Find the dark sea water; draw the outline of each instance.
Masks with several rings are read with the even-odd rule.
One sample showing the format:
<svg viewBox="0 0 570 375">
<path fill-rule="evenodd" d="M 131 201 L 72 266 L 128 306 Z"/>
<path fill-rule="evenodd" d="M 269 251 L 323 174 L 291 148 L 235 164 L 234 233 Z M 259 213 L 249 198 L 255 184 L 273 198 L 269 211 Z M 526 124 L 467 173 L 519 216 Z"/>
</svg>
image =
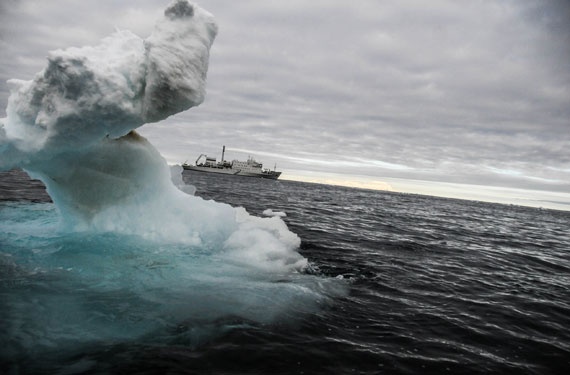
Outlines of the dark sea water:
<svg viewBox="0 0 570 375">
<path fill-rule="evenodd" d="M 550 210 L 286 181 L 275 181 L 185 172 L 184 180 L 197 188 L 197 195 L 238 206 L 257 216 L 267 209 L 286 213 L 285 222 L 303 240 L 299 252 L 311 262 L 310 273 L 346 284 L 348 292 L 333 299 L 311 313 L 300 313 L 298 317 L 265 323 L 251 322 L 238 315 L 222 317 L 219 324 L 226 328 L 213 334 L 195 332 L 193 340 L 182 340 L 180 335 L 172 334 L 166 338 L 149 335 L 137 339 L 102 342 L 65 351 L 55 346 L 54 352 L 35 352 L 33 342 L 23 351 L 9 347 L 14 340 L 10 332 L 0 332 L 0 364 L 6 373 L 73 374 L 133 373 L 138 374 L 542 374 L 570 374 L 570 212 Z M 11 172 L 0 175 L 0 217 L 11 225 L 22 224 L 22 219 L 13 219 L 16 212 L 26 211 L 29 219 L 49 217 L 54 209 L 40 184 L 28 181 L 21 173 Z M 0 298 L 10 298 L 10 306 L 17 304 L 14 288 L 25 295 L 30 288 L 53 287 L 50 275 L 32 279 L 13 270 L 14 265 L 4 260 L 0 265 Z M 0 329 L 28 324 L 2 307 Z M 0 245 L 15 247 L 21 239 L 8 238 L 8 229 L 0 227 Z M 108 298 L 118 298 L 115 291 L 108 291 Z M 66 286 L 62 284 L 62 291 L 59 295 L 64 301 Z"/>
</svg>

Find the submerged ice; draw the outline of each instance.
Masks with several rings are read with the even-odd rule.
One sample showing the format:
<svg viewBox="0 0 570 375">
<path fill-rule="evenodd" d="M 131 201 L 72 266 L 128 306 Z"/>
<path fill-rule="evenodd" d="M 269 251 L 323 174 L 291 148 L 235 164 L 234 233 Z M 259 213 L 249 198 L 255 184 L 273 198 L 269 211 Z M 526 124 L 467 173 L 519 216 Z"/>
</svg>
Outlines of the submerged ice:
<svg viewBox="0 0 570 375">
<path fill-rule="evenodd" d="M 149 241 L 142 237 L 113 232 L 58 232 L 58 213 L 51 204 L 11 204 L 0 210 L 0 220 L 3 224 L 2 251 L 0 255 L 0 347 L 0 364 L 30 359 L 57 360 L 121 343 L 181 345 L 192 347 L 206 343 L 232 329 L 278 322 L 293 322 L 306 314 L 318 311 L 330 303 L 330 298 L 342 292 L 342 285 L 320 277 L 289 271 L 279 262 L 271 265 L 259 257 L 265 253 L 258 247 L 229 250 L 222 247 L 194 246 L 188 244 Z M 284 259 L 277 251 L 276 257 Z"/>
<path fill-rule="evenodd" d="M 87 342 L 135 337 L 168 327 L 232 317 L 258 322 L 269 322 L 276 318 L 316 308 L 333 293 L 329 281 L 302 273 L 309 263 L 297 251 L 301 241 L 276 214 L 268 218 L 253 217 L 244 209 L 195 197 L 189 187 L 172 182 L 170 169 L 157 150 L 134 130 L 146 123 L 160 121 L 171 115 L 200 104 L 204 100 L 209 51 L 218 30 L 212 15 L 185 0 L 178 0 L 170 4 L 150 37 L 143 39 L 127 31 L 119 31 L 96 46 L 53 51 L 49 54 L 47 66 L 30 81 L 11 80 L 12 90 L 7 109 L 7 117 L 0 123 L 0 171 L 18 167 L 44 182 L 55 205 L 10 205 L 2 207 L 2 246 L 0 250 L 2 313 L 0 344 L 21 354 L 36 346 L 56 348 L 63 342 Z"/>
</svg>

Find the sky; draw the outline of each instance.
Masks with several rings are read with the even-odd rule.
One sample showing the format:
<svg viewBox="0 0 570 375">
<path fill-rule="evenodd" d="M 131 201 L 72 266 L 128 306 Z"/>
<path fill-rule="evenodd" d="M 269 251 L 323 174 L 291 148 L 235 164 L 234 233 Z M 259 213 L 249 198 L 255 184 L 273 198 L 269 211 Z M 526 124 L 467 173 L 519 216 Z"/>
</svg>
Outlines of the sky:
<svg viewBox="0 0 570 375">
<path fill-rule="evenodd" d="M 202 153 L 220 158 L 222 145 L 226 145 L 226 159 L 243 159 L 251 155 L 269 167 L 283 171 L 282 178 L 415 193 L 520 204 L 570 210 L 570 0 L 440 0 L 358 1 L 322 0 L 255 1 L 205 0 L 196 2 L 215 16 L 220 30 L 211 51 L 205 103 L 157 124 L 148 124 L 139 129 L 170 163 L 193 162 Z M 0 116 L 4 116 L 9 90 L 5 81 L 11 78 L 30 79 L 45 66 L 48 50 L 95 44 L 118 29 L 128 29 L 143 37 L 149 36 L 169 0 L 80 0 L 2 0 L 0 7 Z"/>
</svg>

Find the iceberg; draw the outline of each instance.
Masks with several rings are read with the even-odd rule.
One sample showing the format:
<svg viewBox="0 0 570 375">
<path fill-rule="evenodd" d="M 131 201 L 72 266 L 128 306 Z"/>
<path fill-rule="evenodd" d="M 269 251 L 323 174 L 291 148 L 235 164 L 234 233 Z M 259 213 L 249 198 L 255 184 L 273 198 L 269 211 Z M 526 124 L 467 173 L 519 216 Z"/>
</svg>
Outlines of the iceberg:
<svg viewBox="0 0 570 375">
<path fill-rule="evenodd" d="M 108 207 L 144 195 L 164 189 L 162 175 L 166 175 L 165 163 L 152 145 L 133 130 L 146 123 L 159 121 L 171 115 L 200 104 L 204 100 L 209 51 L 217 32 L 217 26 L 211 14 L 185 1 L 176 1 L 169 6 L 150 37 L 144 40 L 128 31 L 120 31 L 105 39 L 97 46 L 53 51 L 49 54 L 47 67 L 30 81 L 10 80 L 12 91 L 7 108 L 7 116 L 0 126 L 0 170 L 20 167 L 46 184 L 49 193 L 65 218 L 70 218 L 74 221 L 89 221 Z"/>
<path fill-rule="evenodd" d="M 0 171 L 19 167 L 45 184 L 54 205 L 0 206 L 2 245 L 0 249 L 1 289 L 2 294 L 0 344 L 11 349 L 0 354 L 0 360 L 16 361 L 43 350 L 71 350 L 87 343 L 116 342 L 183 325 L 191 330 L 204 322 L 224 321 L 224 317 L 235 317 L 251 322 L 266 323 L 302 312 L 316 311 L 345 289 L 334 281 L 304 272 L 310 264 L 298 251 L 301 239 L 289 229 L 278 213 L 264 218 L 252 216 L 243 208 L 206 200 L 193 195 L 194 189 L 181 181 L 181 168 L 171 170 L 162 156 L 136 129 L 146 123 L 156 122 L 200 104 L 204 99 L 210 49 L 218 31 L 212 14 L 185 0 L 176 0 L 169 5 L 149 38 L 143 39 L 128 31 L 118 31 L 96 46 L 50 51 L 45 68 L 30 81 L 12 80 L 6 118 L 0 120 Z"/>
<path fill-rule="evenodd" d="M 217 33 L 217 26 L 211 14 L 186 0 L 177 0 L 170 4 L 149 38 L 143 39 L 128 31 L 119 31 L 96 46 L 52 51 L 49 55 L 47 67 L 30 81 L 11 80 L 12 91 L 0 132 L 0 169 L 22 168 L 33 177 L 43 181 L 60 214 L 63 227 L 69 230 L 85 230 L 139 235 L 152 240 L 173 242 L 235 250 L 250 254 L 256 247 L 261 268 L 275 263 L 292 270 L 303 270 L 308 261 L 296 252 L 301 240 L 281 221 L 252 217 L 243 209 L 208 201 L 186 194 L 172 182 L 170 168 L 157 150 L 134 130 L 146 123 L 157 122 L 177 113 L 198 105 L 204 100 L 210 48 Z"/>
<path fill-rule="evenodd" d="M 157 150 L 134 130 L 146 123 L 157 122 L 177 113 L 198 105 L 204 100 L 210 48 L 217 33 L 217 26 L 212 15 L 197 6 L 182 0 L 177 0 L 169 6 L 150 37 L 144 40 L 128 31 L 119 31 L 96 46 L 53 51 L 49 54 L 47 67 L 30 81 L 11 80 L 12 90 L 7 109 L 7 115 L 0 130 L 0 169 L 19 167 L 43 182 L 59 211 L 64 225 L 72 229 L 109 231 L 140 235 L 154 239 L 196 244 L 210 242 L 212 238 L 227 239 L 253 218 L 226 205 L 204 202 L 199 198 L 186 196 L 172 183 L 168 166 Z M 298 238 L 281 226 L 268 227 L 263 223 L 265 232 L 285 246 L 293 248 L 299 244 Z M 292 252 L 295 266 L 303 267 L 306 261 Z"/>
</svg>

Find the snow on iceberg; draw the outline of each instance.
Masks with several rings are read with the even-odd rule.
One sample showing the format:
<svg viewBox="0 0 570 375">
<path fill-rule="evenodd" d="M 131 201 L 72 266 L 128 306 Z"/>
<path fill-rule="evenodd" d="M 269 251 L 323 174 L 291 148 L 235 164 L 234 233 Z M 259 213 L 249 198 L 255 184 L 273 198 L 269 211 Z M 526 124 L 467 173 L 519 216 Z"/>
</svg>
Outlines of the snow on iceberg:
<svg viewBox="0 0 570 375">
<path fill-rule="evenodd" d="M 49 54 L 47 67 L 31 81 L 11 80 L 12 92 L 7 109 L 8 118 L 4 120 L 3 143 L 11 143 L 12 153 L 2 159 L 0 166 L 4 169 L 16 166 L 28 166 L 62 152 L 87 147 L 106 137 L 116 139 L 147 122 L 155 122 L 199 104 L 203 101 L 210 48 L 217 33 L 217 27 L 212 15 L 203 10 L 184 1 L 176 1 L 166 12 L 150 37 L 144 40 L 128 31 L 120 31 L 102 41 L 98 46 L 56 50 Z"/>
</svg>

